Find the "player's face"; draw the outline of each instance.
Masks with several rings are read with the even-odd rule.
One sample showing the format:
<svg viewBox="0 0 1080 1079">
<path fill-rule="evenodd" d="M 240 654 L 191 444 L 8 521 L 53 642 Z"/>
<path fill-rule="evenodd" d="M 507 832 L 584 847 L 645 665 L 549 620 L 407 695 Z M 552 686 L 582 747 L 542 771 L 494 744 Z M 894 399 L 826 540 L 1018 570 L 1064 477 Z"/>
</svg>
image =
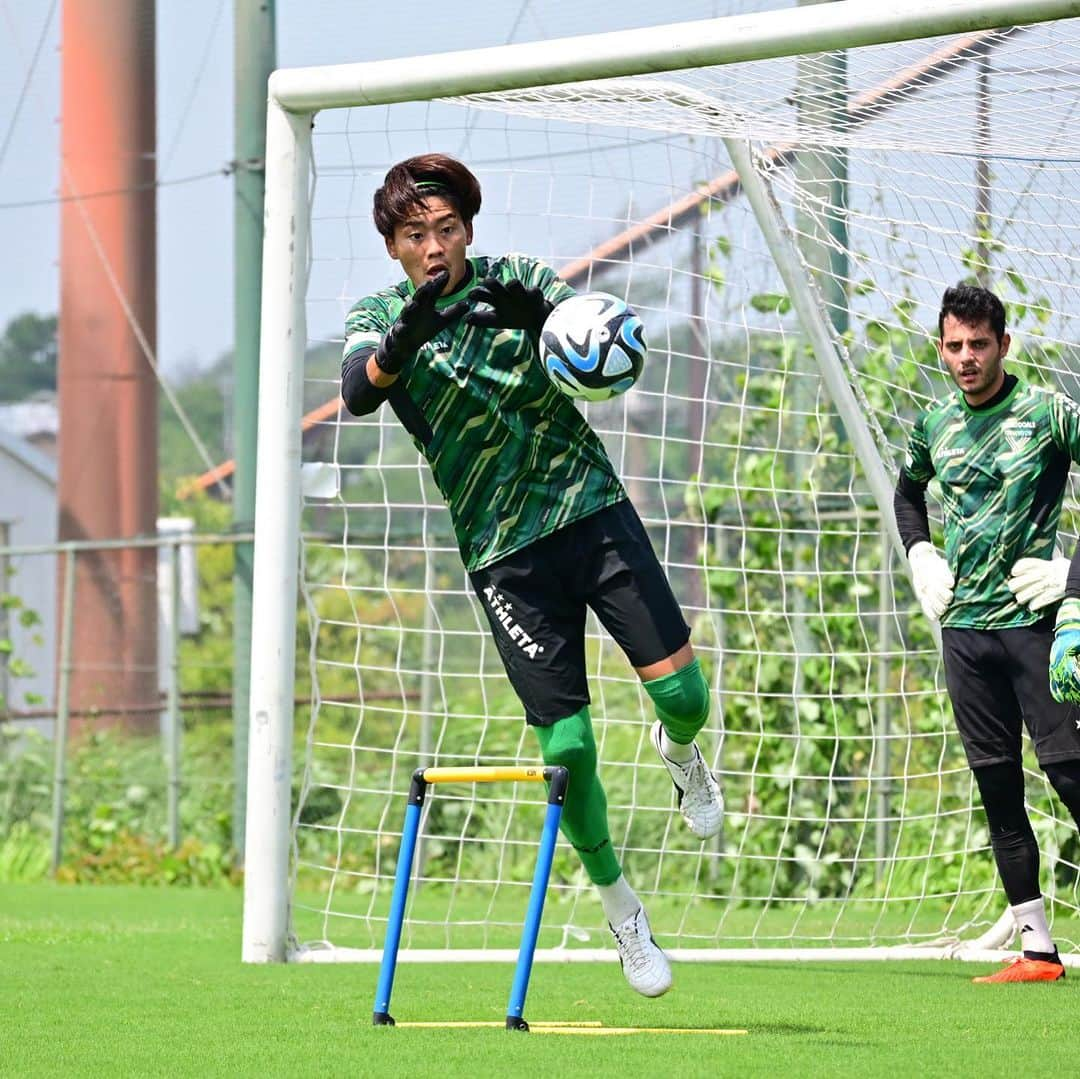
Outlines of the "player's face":
<svg viewBox="0 0 1080 1079">
<path fill-rule="evenodd" d="M 988 320 L 972 326 L 948 314 L 943 321 L 942 336 L 938 343 L 939 352 L 952 377 L 969 405 L 976 406 L 990 399 L 1000 388 L 1004 380 L 1003 361 L 1009 349 L 1010 337 L 1006 333 L 999 342 Z"/>
<path fill-rule="evenodd" d="M 472 227 L 464 223 L 452 205 L 444 199 L 432 196 L 425 200 L 425 206 L 416 206 L 409 217 L 397 225 L 391 238 L 386 239 L 387 250 L 391 257 L 399 261 L 410 281 L 417 287 L 444 270 L 450 271 L 448 282 L 442 294 L 447 295 L 459 286 L 465 273 L 467 246 L 472 242 Z"/>
</svg>

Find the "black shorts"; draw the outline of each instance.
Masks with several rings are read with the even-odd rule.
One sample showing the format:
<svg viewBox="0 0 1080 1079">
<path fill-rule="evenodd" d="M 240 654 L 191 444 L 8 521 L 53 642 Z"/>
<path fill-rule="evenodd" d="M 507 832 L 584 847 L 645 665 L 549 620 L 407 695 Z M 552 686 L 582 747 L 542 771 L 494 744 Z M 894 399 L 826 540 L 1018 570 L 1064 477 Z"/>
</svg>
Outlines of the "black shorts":
<svg viewBox="0 0 1080 1079">
<path fill-rule="evenodd" d="M 470 575 L 471 582 L 488 617 L 504 667 L 532 725 L 547 726 L 580 710 L 590 701 L 586 675 L 585 637 L 586 609 L 590 607 L 635 667 L 647 666 L 668 657 L 685 645 L 691 633 L 638 515 L 629 501 L 624 500 L 575 522 Z"/>
<path fill-rule="evenodd" d="M 942 628 L 943 655 L 947 687 L 969 764 L 974 768 L 1009 761 L 1020 762 L 1022 726 L 1026 725 L 1040 765 L 1080 758 L 1080 708 L 1056 702 L 1050 695 L 1048 677 L 1049 654 L 1053 635 L 1053 615 L 1031 626 L 996 630 Z"/>
</svg>

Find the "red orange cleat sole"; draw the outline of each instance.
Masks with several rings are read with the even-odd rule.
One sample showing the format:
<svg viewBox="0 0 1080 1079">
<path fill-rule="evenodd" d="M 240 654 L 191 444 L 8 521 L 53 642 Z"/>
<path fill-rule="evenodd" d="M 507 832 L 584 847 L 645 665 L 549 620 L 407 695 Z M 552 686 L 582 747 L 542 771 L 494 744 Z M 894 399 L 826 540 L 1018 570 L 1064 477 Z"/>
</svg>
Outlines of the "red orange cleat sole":
<svg viewBox="0 0 1080 1079">
<path fill-rule="evenodd" d="M 1065 979 L 1065 968 L 1062 964 L 1027 958 L 1022 956 L 1009 961 L 1005 967 L 994 974 L 973 978 L 974 983 L 993 984 L 1032 982 L 1049 982 Z"/>
</svg>

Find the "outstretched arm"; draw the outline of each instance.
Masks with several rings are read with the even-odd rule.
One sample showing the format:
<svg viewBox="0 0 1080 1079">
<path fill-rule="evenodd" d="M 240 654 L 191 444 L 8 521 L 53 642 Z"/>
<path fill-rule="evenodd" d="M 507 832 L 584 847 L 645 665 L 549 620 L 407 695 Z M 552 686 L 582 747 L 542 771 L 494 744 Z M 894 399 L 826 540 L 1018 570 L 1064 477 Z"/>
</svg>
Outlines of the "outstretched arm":
<svg viewBox="0 0 1080 1079">
<path fill-rule="evenodd" d="M 419 287 L 402 309 L 397 319 L 374 348 L 359 349 L 345 359 L 342 376 L 342 398 L 350 412 L 357 416 L 372 412 L 386 399 L 387 391 L 397 380 L 402 370 L 422 346 L 461 317 L 470 305 L 464 300 L 440 310 L 435 306 L 449 278 L 449 271 L 443 271 Z"/>
<path fill-rule="evenodd" d="M 397 319 L 381 340 L 372 359 L 375 367 L 376 384 L 391 385 L 407 362 L 415 356 L 420 347 L 429 342 L 440 332 L 455 322 L 469 307 L 468 301 L 462 300 L 442 310 L 437 309 L 437 301 L 449 279 L 449 271 L 443 270 L 418 288 L 402 309 Z M 378 371 L 389 378 L 378 380 Z"/>
</svg>

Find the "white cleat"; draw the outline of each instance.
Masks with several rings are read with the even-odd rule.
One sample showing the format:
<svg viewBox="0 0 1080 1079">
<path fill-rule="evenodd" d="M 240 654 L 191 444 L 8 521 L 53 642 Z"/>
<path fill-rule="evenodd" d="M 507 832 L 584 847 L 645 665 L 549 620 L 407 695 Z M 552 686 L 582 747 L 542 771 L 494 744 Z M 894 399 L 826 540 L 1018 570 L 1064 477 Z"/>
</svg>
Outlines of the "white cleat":
<svg viewBox="0 0 1080 1079">
<path fill-rule="evenodd" d="M 667 957 L 653 939 L 648 919 L 643 907 L 639 907 L 635 914 L 617 926 L 610 927 L 615 939 L 623 972 L 630 986 L 639 993 L 648 997 L 657 997 L 667 992 L 672 984 L 671 970 Z"/>
<path fill-rule="evenodd" d="M 693 757 L 688 764 L 682 765 L 672 761 L 664 755 L 661 747 L 662 725 L 658 719 L 651 728 L 651 740 L 668 770 L 678 795 L 680 813 L 689 828 L 697 838 L 707 839 L 720 834 L 723 826 L 724 802 L 718 782 L 706 765 L 698 747 L 693 743 Z"/>
</svg>

